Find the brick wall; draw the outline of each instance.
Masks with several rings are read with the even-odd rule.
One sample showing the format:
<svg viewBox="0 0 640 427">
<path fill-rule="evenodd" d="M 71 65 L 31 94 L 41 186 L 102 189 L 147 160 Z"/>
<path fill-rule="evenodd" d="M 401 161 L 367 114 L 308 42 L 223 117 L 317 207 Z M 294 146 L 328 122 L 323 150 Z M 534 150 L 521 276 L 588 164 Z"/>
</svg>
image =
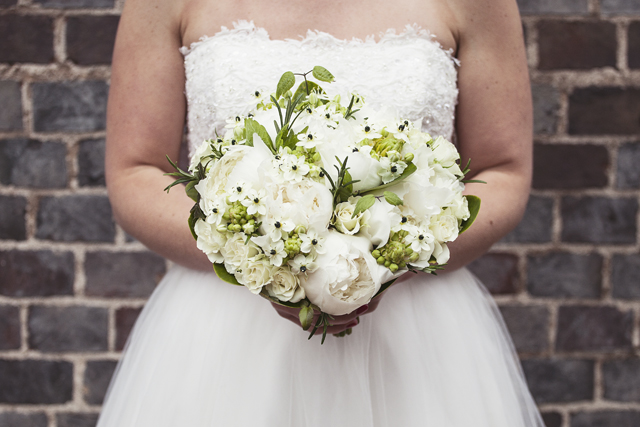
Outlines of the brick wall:
<svg viewBox="0 0 640 427">
<path fill-rule="evenodd" d="M 533 190 L 523 224 L 471 267 L 497 298 L 512 334 L 534 395 L 543 411 L 548 427 L 640 426 L 640 271 L 638 198 L 640 194 L 640 4 L 639 0 L 520 0 L 534 95 L 536 140 Z M 0 0 L 0 426 L 93 427 L 110 377 L 130 329 L 143 303 L 167 268 L 165 261 L 150 253 L 113 223 L 104 185 L 104 129 L 111 49 L 123 0 Z"/>
</svg>

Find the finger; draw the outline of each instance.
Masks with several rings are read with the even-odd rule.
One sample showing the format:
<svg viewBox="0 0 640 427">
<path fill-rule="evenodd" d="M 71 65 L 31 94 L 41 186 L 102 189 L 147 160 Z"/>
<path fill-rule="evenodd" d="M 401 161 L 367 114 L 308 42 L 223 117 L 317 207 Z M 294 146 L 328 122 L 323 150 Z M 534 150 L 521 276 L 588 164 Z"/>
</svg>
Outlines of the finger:
<svg viewBox="0 0 640 427">
<path fill-rule="evenodd" d="M 358 325 L 359 321 L 358 320 L 354 320 L 354 321 L 348 324 L 339 325 L 333 326 L 329 326 L 327 329 L 327 334 L 336 334 L 344 331 L 350 328 L 352 328 Z M 323 329 L 324 328 L 320 327 L 316 330 L 314 335 L 322 335 L 323 333 Z"/>
</svg>

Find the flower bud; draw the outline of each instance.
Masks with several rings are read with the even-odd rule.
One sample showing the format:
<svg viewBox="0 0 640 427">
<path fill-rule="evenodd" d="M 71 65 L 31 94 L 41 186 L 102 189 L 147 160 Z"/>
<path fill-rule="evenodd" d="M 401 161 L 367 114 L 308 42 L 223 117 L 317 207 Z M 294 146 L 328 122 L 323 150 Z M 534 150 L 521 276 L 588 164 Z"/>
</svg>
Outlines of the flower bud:
<svg viewBox="0 0 640 427">
<path fill-rule="evenodd" d="M 412 153 L 407 153 L 404 157 L 404 161 L 408 163 L 408 162 L 412 162 L 412 161 L 414 158 L 414 154 Z"/>
</svg>

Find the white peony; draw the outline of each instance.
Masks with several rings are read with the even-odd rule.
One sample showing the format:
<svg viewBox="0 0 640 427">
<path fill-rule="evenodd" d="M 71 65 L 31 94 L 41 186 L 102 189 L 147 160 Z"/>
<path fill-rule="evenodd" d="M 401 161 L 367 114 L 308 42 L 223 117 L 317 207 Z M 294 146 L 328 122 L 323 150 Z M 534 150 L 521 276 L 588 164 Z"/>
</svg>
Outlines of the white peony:
<svg viewBox="0 0 640 427">
<path fill-rule="evenodd" d="M 212 200 L 217 197 L 225 195 L 225 188 L 228 183 L 229 177 L 232 173 L 237 163 L 241 161 L 250 147 L 240 146 L 236 146 L 231 149 L 219 160 L 214 164 L 207 176 L 194 187 L 203 198 Z"/>
<path fill-rule="evenodd" d="M 274 297 L 281 301 L 286 301 L 294 303 L 299 301 L 305 297 L 304 289 L 301 287 L 297 276 L 292 273 L 289 268 L 280 267 L 274 270 L 271 281 L 265 288 L 270 296 Z"/>
<path fill-rule="evenodd" d="M 226 243 L 226 238 L 225 234 L 221 233 L 216 230 L 215 225 L 210 224 L 205 221 L 198 219 L 195 224 L 194 229 L 197 236 L 197 248 L 204 252 L 212 263 L 220 263 L 224 261 L 223 254 L 220 253 Z"/>
</svg>

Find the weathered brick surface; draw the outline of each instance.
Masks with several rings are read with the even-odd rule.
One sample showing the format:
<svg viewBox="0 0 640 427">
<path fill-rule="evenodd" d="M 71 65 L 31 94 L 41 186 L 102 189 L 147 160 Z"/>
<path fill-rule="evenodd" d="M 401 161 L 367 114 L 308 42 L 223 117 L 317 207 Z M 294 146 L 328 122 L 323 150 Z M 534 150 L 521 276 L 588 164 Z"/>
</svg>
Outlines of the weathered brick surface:
<svg viewBox="0 0 640 427">
<path fill-rule="evenodd" d="M 608 400 L 630 402 L 640 402 L 640 359 L 633 359 L 631 360 L 613 360 L 608 362 L 603 365 L 604 397 Z"/>
<path fill-rule="evenodd" d="M 554 359 L 529 359 L 522 362 L 522 366 L 530 389 L 534 398 L 538 403 L 587 401 L 593 399 L 594 389 L 594 361 L 575 359 L 566 360 Z"/>
<path fill-rule="evenodd" d="M 53 19 L 48 16 L 7 14 L 0 16 L 0 63 L 14 63 L 18 62 L 27 63 L 48 63 L 52 61 L 54 57 L 53 46 Z"/>
<path fill-rule="evenodd" d="M 3 105 L 0 109 L 0 131 L 9 131 L 22 130 L 22 107 L 20 83 L 15 81 L 0 81 L 0 105 Z"/>
<path fill-rule="evenodd" d="M 517 2 L 521 14 L 526 15 L 544 14 L 563 15 L 583 15 L 588 13 L 588 0 L 518 0 Z"/>
<path fill-rule="evenodd" d="M 71 363 L 66 361 L 24 360 L 10 360 L 0 359 L 0 399 L 0 403 L 19 404 L 58 404 L 67 402 L 72 399 L 73 378 L 73 367 Z"/>
<path fill-rule="evenodd" d="M 78 172 L 78 182 L 80 186 L 105 186 L 105 169 L 104 165 L 105 159 L 105 139 L 91 139 L 81 141 L 79 145 L 78 158 L 79 171 Z"/>
<path fill-rule="evenodd" d="M 549 346 L 549 340 L 548 336 L 550 317 L 549 308 L 541 306 L 529 306 L 511 305 L 509 306 L 501 306 L 500 309 L 512 338 L 517 351 L 529 353 L 541 352 L 547 350 Z"/>
<path fill-rule="evenodd" d="M 19 349 L 21 344 L 20 315 L 19 308 L 20 307 L 7 305 L 0 305 L 0 350 Z"/>
<path fill-rule="evenodd" d="M 74 241 L 107 242 L 113 241 L 115 234 L 115 226 L 111 214 L 111 208 L 107 197 L 103 196 L 71 196 L 41 198 L 38 214 L 36 238 L 58 241 Z"/>
<path fill-rule="evenodd" d="M 618 15 L 629 14 L 636 15 L 640 14 L 640 3 L 635 0 L 600 0 L 602 13 L 606 15 Z"/>
<path fill-rule="evenodd" d="M 74 255 L 70 252 L 53 252 L 48 250 L 30 251 L 9 250 L 0 252 L 0 294 L 13 297 L 68 295 L 73 294 L 73 284 L 75 275 L 74 268 Z"/>
<path fill-rule="evenodd" d="M 570 426 L 573 427 L 637 427 L 640 423 L 640 412 L 636 411 L 622 410 L 610 410 L 606 411 L 581 412 L 571 415 L 571 421 Z"/>
<path fill-rule="evenodd" d="M 568 242 L 595 243 L 628 244 L 636 243 L 638 200 L 634 198 L 581 197 L 570 196 L 563 197 L 561 206 L 563 223 L 562 240 Z"/>
<path fill-rule="evenodd" d="M 554 412 L 545 412 L 547 413 L 542 413 L 542 417 L 545 425 L 545 427 L 562 427 L 562 416 L 560 413 Z"/>
<path fill-rule="evenodd" d="M 552 252 L 539 255 L 530 256 L 528 260 L 527 281 L 527 289 L 531 295 L 543 297 L 563 297 L 596 298 L 600 295 L 602 278 L 601 276 L 602 256 L 594 253 L 585 255 L 562 252 Z"/>
<path fill-rule="evenodd" d="M 554 203 L 553 199 L 547 197 L 531 195 L 528 201 L 525 213 L 522 220 L 515 229 L 504 238 L 502 242 L 511 243 L 542 243 L 551 241 L 551 237 L 553 224 L 553 207 Z"/>
<path fill-rule="evenodd" d="M 16 196 L 0 196 L 0 240 L 4 239 L 9 240 L 26 240 L 26 228 L 25 217 L 27 201 L 24 197 Z"/>
<path fill-rule="evenodd" d="M 34 0 L 34 4 L 35 3 L 47 8 L 97 8 L 97 9 L 104 8 L 110 8 L 114 6 L 114 0 Z"/>
<path fill-rule="evenodd" d="M 4 167 L 0 171 L 0 183 L 7 185 L 13 185 L 19 187 L 44 188 L 62 188 L 67 185 L 68 179 L 66 160 L 66 149 L 63 143 L 52 141 L 43 142 L 38 140 L 22 138 L 14 138 L 16 139 L 0 140 L 0 165 Z"/>
<path fill-rule="evenodd" d="M 107 350 L 108 316 L 107 310 L 103 308 L 78 306 L 66 307 L 60 307 L 40 306 L 36 305 L 31 307 L 28 320 L 29 332 L 29 348 L 45 352 L 102 351 Z"/>
<path fill-rule="evenodd" d="M 31 413 L 3 412 L 0 415 L 0 425 L 4 427 L 48 427 L 48 420 L 45 414 L 41 412 Z"/>
<path fill-rule="evenodd" d="M 549 144 L 535 144 L 534 149 L 533 189 L 563 189 L 596 188 L 607 186 L 608 181 L 609 156 L 606 147 L 595 145 L 571 145 Z"/>
<path fill-rule="evenodd" d="M 482 282 L 492 294 L 504 294 L 515 293 L 518 279 L 517 262 L 517 257 L 513 255 L 504 253 L 490 253 L 481 257 L 467 266 Z"/>
<path fill-rule="evenodd" d="M 165 272 L 165 264 L 164 259 L 152 253 L 127 253 L 91 252 L 86 255 L 85 266 L 87 280 L 86 291 L 88 295 L 111 297 L 148 297 L 151 293 Z"/>
<path fill-rule="evenodd" d="M 105 81 L 82 81 L 74 82 L 37 83 L 32 85 L 34 109 L 34 127 L 36 131 L 43 132 L 84 132 L 104 130 L 106 122 L 106 107 L 108 87 Z"/>
<path fill-rule="evenodd" d="M 640 299 L 640 254 L 635 254 L 625 255 L 620 254 L 613 256 L 612 263 L 612 274 L 611 279 L 613 290 L 612 288 L 613 297 L 627 299 Z"/>
<path fill-rule="evenodd" d="M 636 21 L 630 23 L 628 30 L 628 44 L 627 48 L 628 62 L 629 68 L 636 69 L 640 68 L 640 21 Z"/>
<path fill-rule="evenodd" d="M 57 427 L 95 427 L 97 423 L 98 417 L 98 413 L 59 413 L 56 418 Z"/>
<path fill-rule="evenodd" d="M 617 187 L 623 189 L 636 189 L 640 188 L 640 167 L 637 166 L 640 165 L 640 143 L 637 142 L 633 143 L 626 143 L 620 146 L 618 157 L 617 175 L 616 177 Z"/>
<path fill-rule="evenodd" d="M 116 311 L 115 323 L 116 329 L 116 349 L 121 350 L 124 348 L 130 333 L 141 311 L 139 308 L 122 308 Z"/>
<path fill-rule="evenodd" d="M 558 114 L 560 106 L 560 93 L 556 88 L 550 85 L 542 84 L 532 84 L 532 90 L 534 121 L 534 132 L 537 134 L 551 134 L 556 131 L 558 120 Z"/>
<path fill-rule="evenodd" d="M 109 385 L 110 380 L 116 367 L 117 362 L 113 361 L 91 361 L 87 363 L 84 378 L 84 385 L 83 389 L 85 402 L 92 404 L 102 404 L 105 394 Z"/>
<path fill-rule="evenodd" d="M 602 134 L 621 135 L 631 135 L 640 133 L 640 89 L 636 88 L 602 87 L 587 87 L 575 89 L 569 98 L 569 133 L 592 135 Z"/>
<path fill-rule="evenodd" d="M 586 306 L 564 306 L 559 308 L 556 341 L 556 348 L 561 351 L 582 351 L 609 352 L 615 350 L 630 349 L 632 345 L 631 338 L 633 323 L 633 314 L 629 311 L 622 311 L 614 307 L 602 306 L 598 307 Z"/>
<path fill-rule="evenodd" d="M 118 24 L 119 20 L 119 16 L 77 16 L 70 18 L 67 22 L 67 56 L 74 62 L 81 65 L 110 64 Z"/>
<path fill-rule="evenodd" d="M 543 70 L 560 69 L 588 69 L 602 67 L 616 67 L 616 48 L 617 44 L 615 23 L 598 21 L 576 22 L 567 22 L 559 20 L 546 20 L 538 22 L 539 68 Z"/>
</svg>

